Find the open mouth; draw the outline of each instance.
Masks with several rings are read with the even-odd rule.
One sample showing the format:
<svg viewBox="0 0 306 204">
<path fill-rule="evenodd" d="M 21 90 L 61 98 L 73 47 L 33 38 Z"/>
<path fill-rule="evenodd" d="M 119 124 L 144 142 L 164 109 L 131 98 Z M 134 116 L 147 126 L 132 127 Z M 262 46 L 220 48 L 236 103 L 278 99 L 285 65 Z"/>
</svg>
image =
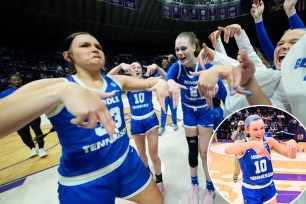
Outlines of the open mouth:
<svg viewBox="0 0 306 204">
<path fill-rule="evenodd" d="M 287 54 L 280 54 L 278 58 L 279 60 L 280 65 L 281 64 L 286 55 Z"/>
<path fill-rule="evenodd" d="M 178 59 L 182 62 L 183 62 L 187 59 L 184 57 L 182 57 Z"/>
</svg>

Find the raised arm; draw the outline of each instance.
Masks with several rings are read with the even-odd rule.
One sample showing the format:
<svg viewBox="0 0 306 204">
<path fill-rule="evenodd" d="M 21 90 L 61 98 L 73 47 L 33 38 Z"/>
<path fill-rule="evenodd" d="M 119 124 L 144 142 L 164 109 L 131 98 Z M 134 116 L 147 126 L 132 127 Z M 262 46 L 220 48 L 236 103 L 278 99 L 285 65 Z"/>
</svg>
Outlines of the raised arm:
<svg viewBox="0 0 306 204">
<path fill-rule="evenodd" d="M 273 63 L 274 55 L 274 50 L 275 48 L 270 39 L 268 35 L 264 26 L 262 15 L 264 10 L 264 4 L 262 0 L 260 0 L 258 4 L 253 3 L 252 5 L 251 14 L 253 16 L 255 23 L 256 27 L 256 31 L 258 39 L 260 43 L 265 55 L 269 61 Z"/>
<path fill-rule="evenodd" d="M 222 54 L 227 56 L 227 54 L 223 44 L 220 36 L 221 32 L 220 30 L 217 30 L 213 32 L 209 35 L 210 42 L 211 41 L 213 46 L 217 52 L 222 53 Z"/>
<path fill-rule="evenodd" d="M 202 48 L 198 56 L 198 61 L 202 69 L 205 69 L 204 64 L 205 66 L 205 60 L 207 59 L 213 63 L 215 65 L 231 65 L 235 66 L 239 65 L 239 63 L 238 61 L 227 56 L 212 49 L 205 45 L 207 44 L 203 43 Z"/>
<path fill-rule="evenodd" d="M 156 69 L 160 75 L 160 76 L 163 80 L 165 78 L 167 74 L 164 70 L 164 69 L 160 67 L 156 64 L 150 64 L 152 65 L 142 66 L 148 70 L 150 70 L 150 76 Z"/>
<path fill-rule="evenodd" d="M 296 12 L 295 6 L 298 1 L 299 0 L 285 0 L 284 3 L 284 9 L 288 18 L 288 19 L 290 26 L 291 29 L 301 28 L 305 28 L 305 26 L 300 18 Z"/>
<path fill-rule="evenodd" d="M 131 66 L 130 64 L 122 63 L 112 69 L 106 74 L 109 75 L 117 75 L 121 69 L 122 70 L 128 72 L 132 71 L 131 70 Z"/>
</svg>

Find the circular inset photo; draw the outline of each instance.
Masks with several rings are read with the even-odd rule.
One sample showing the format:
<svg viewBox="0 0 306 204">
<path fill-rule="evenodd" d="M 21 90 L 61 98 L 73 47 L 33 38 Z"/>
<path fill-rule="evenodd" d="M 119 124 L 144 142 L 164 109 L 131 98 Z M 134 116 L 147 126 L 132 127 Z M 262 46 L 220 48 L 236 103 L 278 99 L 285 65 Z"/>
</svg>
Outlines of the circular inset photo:
<svg viewBox="0 0 306 204">
<path fill-rule="evenodd" d="M 299 196 L 304 190 L 306 186 L 306 134 L 304 126 L 292 115 L 280 109 L 269 106 L 250 106 L 234 113 L 227 117 L 219 126 L 216 130 L 214 136 L 211 140 L 208 155 L 208 167 L 211 178 L 217 190 L 225 199 L 231 203 L 236 204 L 247 203 L 245 204 L 264 203 L 291 203 L 296 200 L 299 200 Z"/>
</svg>

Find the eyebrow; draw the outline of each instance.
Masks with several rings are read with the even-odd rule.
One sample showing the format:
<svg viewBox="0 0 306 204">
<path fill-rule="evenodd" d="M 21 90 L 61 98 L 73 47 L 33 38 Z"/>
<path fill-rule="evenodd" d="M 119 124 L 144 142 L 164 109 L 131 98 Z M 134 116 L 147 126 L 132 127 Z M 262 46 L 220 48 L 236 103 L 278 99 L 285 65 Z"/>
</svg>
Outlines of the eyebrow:
<svg viewBox="0 0 306 204">
<path fill-rule="evenodd" d="M 93 42 L 87 41 L 82 41 L 77 44 L 91 44 Z M 101 46 L 99 43 L 95 42 L 92 44 Z"/>
</svg>

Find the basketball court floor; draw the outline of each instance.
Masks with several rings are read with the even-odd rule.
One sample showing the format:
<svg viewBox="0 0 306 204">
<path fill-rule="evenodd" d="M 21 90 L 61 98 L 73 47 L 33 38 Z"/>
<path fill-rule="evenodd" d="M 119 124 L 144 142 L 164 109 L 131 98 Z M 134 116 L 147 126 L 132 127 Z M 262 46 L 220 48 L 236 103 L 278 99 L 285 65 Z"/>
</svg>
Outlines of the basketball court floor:
<svg viewBox="0 0 306 204">
<path fill-rule="evenodd" d="M 0 204 L 58 204 L 57 185 L 57 170 L 61 153 L 61 149 L 57 138 L 56 133 L 52 133 L 45 138 L 45 149 L 47 150 L 48 156 L 44 158 L 35 157 L 29 159 L 30 150 L 22 142 L 16 132 L 0 140 Z M 171 116 L 167 120 L 166 132 L 159 139 L 159 153 L 162 163 L 162 168 L 165 191 L 166 191 L 165 204 L 187 204 L 190 187 L 190 175 L 188 163 L 188 149 L 184 132 L 182 125 L 182 113 L 180 107 L 178 110 L 178 121 L 179 131 L 173 131 Z M 209 165 L 216 164 L 216 167 L 210 167 L 211 173 L 221 194 L 230 199 L 231 202 L 238 203 L 240 192 L 241 179 L 235 185 L 231 179 L 231 164 L 234 157 L 226 156 L 227 164 L 221 154 L 223 150 L 222 143 L 211 145 L 211 150 L 209 156 Z M 274 167 L 275 171 L 280 172 L 284 171 L 289 175 L 300 175 L 299 180 L 290 181 L 286 182 L 276 180 L 276 184 L 285 192 L 287 188 L 296 193 L 296 197 L 306 187 L 306 152 L 299 161 L 284 166 L 280 163 L 279 167 Z M 205 187 L 205 177 L 202 169 L 199 165 L 200 197 L 200 204 L 202 200 Z M 48 120 L 42 116 L 42 129 L 44 133 L 48 132 L 51 127 Z M 127 99 L 124 98 L 127 126 L 129 129 L 129 111 Z M 306 192 L 293 203 L 298 204 L 306 204 Z M 217 194 L 215 204 L 226 204 L 228 203 L 221 195 Z M 155 108 L 160 119 L 160 108 L 156 100 L 153 100 Z M 117 199 L 115 204 L 128 204 L 133 202 Z M 220 165 L 228 169 L 223 176 L 223 171 L 218 170 Z M 130 141 L 131 145 L 135 146 L 133 139 L 131 137 Z M 169 109 L 168 114 L 171 114 Z M 224 188 L 219 187 L 224 185 Z"/>
</svg>

